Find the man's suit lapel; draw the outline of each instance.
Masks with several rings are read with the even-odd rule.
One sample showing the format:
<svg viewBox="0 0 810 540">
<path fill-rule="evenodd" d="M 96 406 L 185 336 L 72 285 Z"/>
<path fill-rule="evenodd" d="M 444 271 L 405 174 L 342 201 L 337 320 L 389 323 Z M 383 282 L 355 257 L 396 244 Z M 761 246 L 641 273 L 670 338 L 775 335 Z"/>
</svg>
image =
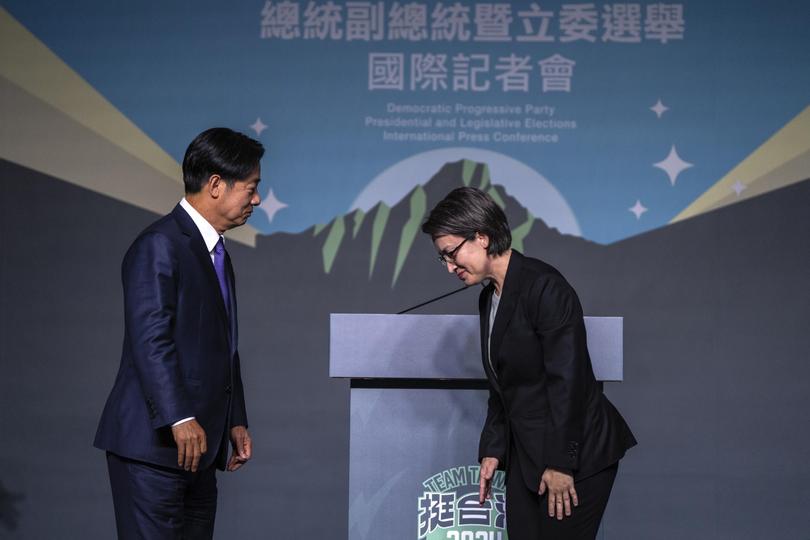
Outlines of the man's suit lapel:
<svg viewBox="0 0 810 540">
<path fill-rule="evenodd" d="M 505 332 L 517 306 L 517 302 L 520 291 L 519 285 L 519 281 L 523 260 L 523 256 L 514 249 L 512 252 L 501 292 L 501 296 L 491 335 L 490 350 L 493 365 L 496 370 L 499 368 L 498 361 L 498 352 L 502 343 Z"/>
<path fill-rule="evenodd" d="M 232 358 L 237 348 L 238 338 L 237 301 L 236 302 L 235 277 L 230 257 L 226 250 L 225 255 L 225 263 L 227 282 L 229 293 L 230 305 L 227 307 L 230 314 L 229 321 L 231 341 L 231 356 Z"/>
<path fill-rule="evenodd" d="M 184 234 L 189 237 L 189 245 L 192 252 L 199 263 L 206 278 L 206 283 L 205 288 L 215 296 L 218 311 L 223 321 L 228 321 L 228 318 L 214 267 L 212 263 L 210 253 L 207 249 L 200 233 L 193 221 L 186 211 L 179 204 L 175 206 L 172 214 L 179 225 Z"/>
</svg>

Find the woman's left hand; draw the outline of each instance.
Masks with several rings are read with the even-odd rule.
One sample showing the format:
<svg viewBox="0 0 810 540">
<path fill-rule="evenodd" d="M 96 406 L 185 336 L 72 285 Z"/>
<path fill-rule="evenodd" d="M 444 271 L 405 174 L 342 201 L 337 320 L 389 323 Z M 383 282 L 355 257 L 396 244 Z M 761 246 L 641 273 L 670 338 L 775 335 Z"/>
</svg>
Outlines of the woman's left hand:
<svg viewBox="0 0 810 540">
<path fill-rule="evenodd" d="M 546 468 L 541 477 L 538 494 L 542 495 L 548 490 L 548 508 L 549 516 L 562 520 L 564 516 L 571 516 L 572 507 L 578 506 L 578 499 L 574 484 L 573 476 L 551 468 Z"/>
</svg>

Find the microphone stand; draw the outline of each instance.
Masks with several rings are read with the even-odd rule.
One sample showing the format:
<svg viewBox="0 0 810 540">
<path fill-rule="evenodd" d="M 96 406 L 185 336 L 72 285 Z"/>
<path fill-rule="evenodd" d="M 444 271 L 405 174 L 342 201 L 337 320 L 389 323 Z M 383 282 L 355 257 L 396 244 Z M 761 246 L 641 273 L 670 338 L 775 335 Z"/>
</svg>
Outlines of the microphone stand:
<svg viewBox="0 0 810 540">
<path fill-rule="evenodd" d="M 466 285 L 458 289 L 449 292 L 437 297 L 421 303 L 399 312 L 396 314 L 404 314 L 416 309 L 432 303 L 465 290 L 470 287 Z"/>
</svg>

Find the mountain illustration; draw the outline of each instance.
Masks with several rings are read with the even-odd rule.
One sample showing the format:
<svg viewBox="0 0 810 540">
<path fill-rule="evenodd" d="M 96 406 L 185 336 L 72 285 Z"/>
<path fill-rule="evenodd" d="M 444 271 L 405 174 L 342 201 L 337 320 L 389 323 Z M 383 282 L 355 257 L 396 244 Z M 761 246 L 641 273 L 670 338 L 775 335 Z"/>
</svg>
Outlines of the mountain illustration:
<svg viewBox="0 0 810 540">
<path fill-rule="evenodd" d="M 333 219 L 330 223 L 313 226 L 304 233 L 312 235 L 320 245 L 323 270 L 325 274 L 340 273 L 345 270 L 357 271 L 358 257 L 367 256 L 368 276 L 370 280 L 376 276 L 390 279 L 391 289 L 395 288 L 409 259 L 423 261 L 425 238 L 420 229 L 431 208 L 453 189 L 463 186 L 474 186 L 486 191 L 505 212 L 512 228 L 513 248 L 523 251 L 524 245 L 539 242 L 554 246 L 561 241 L 571 245 L 598 249 L 598 245 L 569 235 L 563 235 L 548 226 L 507 193 L 503 186 L 491 183 L 488 165 L 468 160 L 445 164 L 432 178 L 414 188 L 392 208 L 381 201 L 367 212 L 359 209 Z M 344 269 L 343 264 L 349 264 L 350 269 Z"/>
</svg>

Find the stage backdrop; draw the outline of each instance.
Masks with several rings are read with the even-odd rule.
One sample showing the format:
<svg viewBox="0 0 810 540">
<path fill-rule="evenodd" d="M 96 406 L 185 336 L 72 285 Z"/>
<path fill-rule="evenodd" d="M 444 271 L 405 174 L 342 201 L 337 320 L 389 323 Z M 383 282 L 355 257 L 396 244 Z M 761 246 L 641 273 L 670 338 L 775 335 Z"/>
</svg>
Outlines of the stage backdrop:
<svg viewBox="0 0 810 540">
<path fill-rule="evenodd" d="M 96 423 L 117 369 L 123 328 L 119 270 L 121 257 L 137 233 L 182 198 L 180 163 L 186 146 L 199 131 L 218 124 L 241 130 L 265 143 L 261 209 L 228 242 L 237 273 L 243 366 L 256 458 L 240 473 L 220 476 L 219 538 L 365 538 L 366 525 L 348 522 L 350 504 L 374 505 L 376 493 L 348 500 L 349 383 L 328 378 L 329 312 L 390 313 L 458 286 L 439 265 L 419 226 L 432 206 L 454 187 L 472 184 L 488 191 L 505 209 L 514 232 L 514 247 L 557 266 L 578 290 L 587 315 L 624 317 L 624 383 L 606 383 L 606 393 L 626 417 L 639 441 L 623 462 L 601 533 L 608 539 L 807 538 L 810 533 L 810 412 L 810 332 L 810 9 L 795 1 L 537 2 L 137 1 L 133 2 L 6 0 L 0 8 L 0 254 L 0 538 L 110 538 L 115 528 L 103 454 L 91 447 Z M 425 313 L 475 313 L 477 294 L 471 290 L 424 309 Z M 419 537 L 419 499 L 401 510 L 414 526 L 403 538 Z M 475 465 L 476 448 L 471 447 L 459 467 Z"/>
</svg>

